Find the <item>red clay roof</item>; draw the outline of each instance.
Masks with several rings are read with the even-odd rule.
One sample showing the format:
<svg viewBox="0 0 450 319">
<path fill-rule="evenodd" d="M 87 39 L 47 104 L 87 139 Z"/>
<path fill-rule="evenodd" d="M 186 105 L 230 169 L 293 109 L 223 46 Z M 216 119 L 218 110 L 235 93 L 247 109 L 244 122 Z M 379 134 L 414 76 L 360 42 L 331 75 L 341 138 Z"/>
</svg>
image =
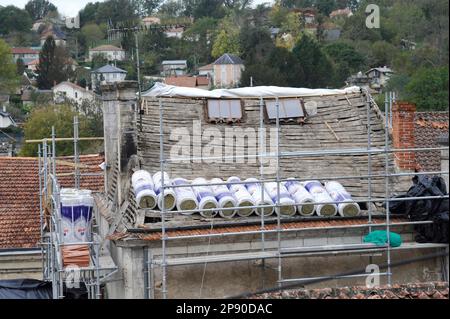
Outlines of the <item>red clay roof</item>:
<svg viewBox="0 0 450 319">
<path fill-rule="evenodd" d="M 12 54 L 39 54 L 39 52 L 30 48 L 22 47 L 16 47 L 11 49 Z"/>
<path fill-rule="evenodd" d="M 166 231 L 166 235 L 169 237 L 176 237 L 196 235 L 216 234 L 253 231 L 257 231 L 261 230 L 261 225 L 237 226 L 230 225 L 230 226 L 223 227 L 212 229 L 199 229 L 170 231 Z M 281 223 L 281 229 L 304 228 L 327 227 L 359 225 L 367 224 L 367 219 L 344 219 L 328 220 L 308 221 L 292 222 Z M 162 232 L 155 232 L 146 234 L 116 233 L 109 237 L 110 240 L 132 239 L 136 239 L 150 241 L 157 241 L 162 239 Z M 277 224 L 266 224 L 264 228 L 266 230 L 277 230 Z M 390 223 L 397 223 L 407 221 L 403 218 L 393 218 Z M 381 224 L 385 222 L 385 219 L 374 219 L 372 223 Z"/>
<path fill-rule="evenodd" d="M 205 86 L 209 85 L 209 79 L 206 77 L 196 77 L 182 76 L 179 76 L 175 77 L 169 77 L 165 78 L 165 82 L 167 85 L 171 85 L 183 87 L 190 87 L 194 88 L 198 86 Z"/>
<path fill-rule="evenodd" d="M 9 157 L 0 157 L 0 249 L 23 248 L 35 248 L 40 238 L 39 222 L 39 195 L 38 162 L 37 158 Z M 103 171 L 97 166 L 104 161 L 104 157 L 99 155 L 88 155 L 80 157 L 80 163 L 90 166 L 79 170 L 82 172 L 91 172 L 100 173 Z M 99 176 L 82 176 L 81 181 L 81 187 L 95 191 L 103 191 L 104 183 L 103 175 Z M 67 187 L 73 187 L 73 176 L 63 176 L 58 178 L 61 185 Z M 73 168 L 57 164 L 57 169 L 58 173 L 66 173 L 73 172 Z M 73 162 L 73 158 L 69 157 L 58 158 L 65 161 Z"/>
<path fill-rule="evenodd" d="M 418 148 L 441 147 L 437 142 L 438 137 L 443 134 L 449 132 L 449 112 L 416 112 L 414 120 L 414 131 L 415 147 Z M 416 161 L 421 171 L 441 171 L 441 150 L 434 150 L 432 151 L 420 151 L 416 152 Z"/>
<path fill-rule="evenodd" d="M 449 293 L 448 283 L 444 282 L 436 282 L 434 283 L 427 283 L 395 284 L 390 287 L 384 286 L 375 288 L 359 287 L 328 288 L 310 289 L 298 289 L 286 290 L 278 292 L 261 294 L 251 297 L 251 299 L 448 299 Z"/>
</svg>

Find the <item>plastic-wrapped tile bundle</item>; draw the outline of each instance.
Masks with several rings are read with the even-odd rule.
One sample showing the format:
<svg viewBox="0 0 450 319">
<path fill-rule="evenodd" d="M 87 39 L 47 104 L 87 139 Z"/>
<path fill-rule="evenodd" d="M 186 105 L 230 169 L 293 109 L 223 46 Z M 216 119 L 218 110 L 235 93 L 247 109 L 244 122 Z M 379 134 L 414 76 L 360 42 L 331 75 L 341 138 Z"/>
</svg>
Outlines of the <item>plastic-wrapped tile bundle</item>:
<svg viewBox="0 0 450 319">
<path fill-rule="evenodd" d="M 255 206 L 256 204 L 253 198 L 246 188 L 243 184 L 228 184 L 227 186 L 233 194 L 237 201 L 237 205 L 239 208 L 237 214 L 241 217 L 247 217 L 251 215 L 255 210 L 255 209 L 247 206 Z M 233 177 L 228 178 L 227 183 L 232 183 L 241 182 L 241 179 L 238 177 L 233 176 Z"/>
<path fill-rule="evenodd" d="M 137 205 L 141 208 L 145 208 L 154 209 L 157 204 L 157 198 L 156 194 L 154 190 L 154 185 L 152 177 L 146 170 L 140 170 L 135 172 L 132 176 L 132 185 L 136 198 Z"/>
<path fill-rule="evenodd" d="M 91 237 L 90 231 L 94 201 L 90 190 L 62 189 L 60 193 L 61 211 L 61 223 L 63 234 L 63 243 L 73 243 L 90 241 Z"/>
<path fill-rule="evenodd" d="M 285 184 L 285 186 L 289 192 L 292 198 L 297 206 L 297 210 L 301 216 L 312 216 L 314 213 L 316 208 L 314 204 L 314 199 L 312 195 L 308 192 L 300 182 L 293 180 L 288 180 Z"/>
<path fill-rule="evenodd" d="M 192 187 L 197 198 L 199 204 L 198 206 L 200 210 L 200 214 L 206 218 L 210 218 L 214 217 L 219 213 L 215 210 L 209 211 L 202 211 L 206 209 L 211 209 L 218 208 L 219 205 L 214 195 L 210 186 L 201 186 L 209 183 L 203 178 L 197 178 L 191 182 Z"/>
<path fill-rule="evenodd" d="M 279 191 L 279 202 L 281 206 L 280 209 L 280 215 L 287 216 L 291 216 L 295 215 L 296 211 L 295 201 L 291 198 L 289 193 L 285 186 L 280 182 Z M 277 182 L 270 182 L 265 184 L 265 188 L 267 192 L 271 198 L 274 203 L 277 203 L 278 191 L 278 187 Z"/>
<path fill-rule="evenodd" d="M 189 185 L 189 187 L 178 187 L 174 188 L 176 195 L 176 204 L 177 210 L 182 211 L 191 210 L 195 210 L 198 208 L 198 204 L 196 196 L 190 184 L 186 179 L 182 178 L 177 178 L 172 180 L 172 185 L 174 186 L 185 185 Z M 187 215 L 191 215 L 194 213 L 182 213 Z"/>
<path fill-rule="evenodd" d="M 171 188 L 164 188 L 164 202 L 162 196 L 162 176 L 161 172 L 158 172 L 153 175 L 154 189 L 155 193 L 157 196 L 157 204 L 159 209 L 162 210 L 163 208 L 163 201 L 164 203 L 164 209 L 169 211 L 175 208 L 176 202 L 176 196 L 175 191 Z M 165 187 L 172 185 L 168 174 L 164 171 L 164 183 Z"/>
<path fill-rule="evenodd" d="M 256 205 L 266 205 L 264 206 L 274 205 L 274 203 L 269 195 L 256 178 L 249 178 L 245 180 L 246 184 L 245 185 L 247 189 L 255 201 Z M 273 214 L 275 210 L 274 207 L 267 207 L 262 209 L 264 216 L 269 216 Z M 261 215 L 261 209 L 256 208 L 256 214 Z"/>
<path fill-rule="evenodd" d="M 339 203 L 338 208 L 339 215 L 343 217 L 351 217 L 360 215 L 361 210 L 358 204 L 353 200 L 351 196 L 342 185 L 338 182 L 334 181 L 331 181 L 324 184 L 327 191 L 333 200 Z"/>
<path fill-rule="evenodd" d="M 231 192 L 225 184 L 221 185 L 211 185 L 211 190 L 212 188 L 213 193 L 217 200 L 220 208 L 228 208 L 237 207 L 237 203 L 235 198 Z M 233 210 L 219 210 L 219 216 L 226 218 L 230 218 L 234 217 L 237 213 L 237 209 Z M 215 178 L 210 181 L 210 183 L 215 184 L 224 183 L 222 179 L 219 178 Z"/>
<path fill-rule="evenodd" d="M 315 203 L 333 202 L 334 200 L 330 196 L 326 190 L 319 181 L 308 181 L 304 183 L 304 186 L 314 198 Z M 316 211 L 319 216 L 335 216 L 337 213 L 337 206 L 334 204 L 317 204 L 316 207 Z"/>
</svg>

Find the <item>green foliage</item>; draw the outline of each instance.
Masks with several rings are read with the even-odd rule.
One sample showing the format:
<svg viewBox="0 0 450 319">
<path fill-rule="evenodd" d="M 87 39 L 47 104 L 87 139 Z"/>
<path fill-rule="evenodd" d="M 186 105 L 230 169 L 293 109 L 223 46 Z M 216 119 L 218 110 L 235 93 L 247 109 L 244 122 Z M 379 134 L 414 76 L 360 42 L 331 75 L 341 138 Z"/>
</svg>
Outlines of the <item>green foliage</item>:
<svg viewBox="0 0 450 319">
<path fill-rule="evenodd" d="M 12 93 L 19 83 L 19 79 L 17 75 L 16 66 L 13 61 L 10 48 L 1 38 L 0 40 L 0 93 Z"/>
<path fill-rule="evenodd" d="M 335 75 L 333 83 L 335 87 L 340 87 L 350 75 L 359 71 L 364 67 L 365 61 L 365 57 L 357 51 L 350 45 L 346 43 L 342 42 L 335 42 L 337 43 L 332 43 L 324 47 L 324 51 L 328 56 L 331 60 L 334 65 L 335 71 Z"/>
<path fill-rule="evenodd" d="M 84 36 L 86 45 L 90 47 L 94 46 L 97 42 L 105 38 L 106 34 L 103 31 L 98 25 L 93 23 L 91 23 L 84 25 L 81 29 L 81 34 Z"/>
<path fill-rule="evenodd" d="M 17 58 L 16 65 L 17 73 L 19 76 L 23 75 L 24 71 L 25 73 L 26 65 L 25 66 L 24 62 L 20 57 L 18 60 Z"/>
<path fill-rule="evenodd" d="M 52 126 L 55 126 L 56 137 L 73 137 L 73 116 L 78 115 L 79 123 L 79 130 L 81 137 L 85 137 L 94 136 L 89 118 L 83 115 L 77 114 L 70 105 L 48 105 L 33 109 L 29 118 L 24 127 L 24 131 L 25 139 L 39 139 L 51 137 Z M 56 146 L 56 156 L 64 156 L 73 155 L 73 142 L 70 141 L 66 142 L 59 142 Z M 37 144 L 25 144 L 21 151 L 21 156 L 37 156 Z M 89 143 L 84 143 L 80 142 L 80 152 L 83 153 L 89 147 Z"/>
<path fill-rule="evenodd" d="M 53 4 L 46 0 L 31 0 L 25 5 L 25 9 L 30 15 L 34 22 L 35 21 L 41 19 L 45 17 L 51 12 L 55 12 L 58 10 L 57 9 Z"/>
<path fill-rule="evenodd" d="M 39 64 L 37 68 L 38 77 L 37 78 L 38 85 L 40 89 L 51 89 L 56 84 L 69 79 L 72 74 L 71 66 L 68 64 L 69 58 L 67 51 L 62 47 L 57 47 L 53 38 L 54 37 L 48 37 L 43 46 L 39 56 Z"/>
<path fill-rule="evenodd" d="M 325 53 L 322 50 L 319 44 L 314 40 L 308 36 L 304 35 L 294 48 L 293 52 L 303 70 L 303 74 L 299 78 L 300 85 L 311 88 L 315 88 L 326 87 L 332 83 L 333 71 L 332 65 Z"/>
<path fill-rule="evenodd" d="M 18 8 L 14 6 L 8 6 L 0 9 L 0 35 L 5 35 L 10 33 L 14 31 L 23 32 L 29 32 L 32 26 L 32 20 L 30 16 L 27 11 Z"/>
<path fill-rule="evenodd" d="M 410 101 L 414 102 L 419 110 L 448 110 L 449 104 L 449 90 L 448 92 L 449 84 L 449 77 L 448 73 L 449 71 L 448 67 L 421 69 L 414 74 L 410 82 L 405 87 L 407 95 Z"/>
<path fill-rule="evenodd" d="M 217 58 L 221 56 L 225 53 L 229 53 L 237 55 L 240 55 L 240 48 L 239 37 L 240 31 L 238 27 L 234 24 L 231 18 L 227 17 L 222 20 L 220 24 L 220 30 L 215 39 L 214 42 L 211 53 L 212 57 Z"/>
</svg>

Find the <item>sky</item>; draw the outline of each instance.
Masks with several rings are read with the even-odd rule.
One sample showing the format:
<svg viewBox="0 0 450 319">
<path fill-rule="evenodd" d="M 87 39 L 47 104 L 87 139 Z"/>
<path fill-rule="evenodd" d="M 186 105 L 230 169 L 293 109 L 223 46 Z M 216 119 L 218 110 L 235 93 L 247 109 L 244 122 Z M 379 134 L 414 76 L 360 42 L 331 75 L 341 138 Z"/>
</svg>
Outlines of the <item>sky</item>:
<svg viewBox="0 0 450 319">
<path fill-rule="evenodd" d="M 82 8 L 84 8 L 86 4 L 90 2 L 96 2 L 104 0 L 50 0 L 50 2 L 54 4 L 62 15 L 71 17 L 76 15 Z M 9 5 L 14 5 L 23 9 L 25 5 L 29 0 L 0 0 L 0 5 L 6 6 Z M 254 0 L 254 5 L 262 3 L 271 2 L 271 0 Z"/>
</svg>

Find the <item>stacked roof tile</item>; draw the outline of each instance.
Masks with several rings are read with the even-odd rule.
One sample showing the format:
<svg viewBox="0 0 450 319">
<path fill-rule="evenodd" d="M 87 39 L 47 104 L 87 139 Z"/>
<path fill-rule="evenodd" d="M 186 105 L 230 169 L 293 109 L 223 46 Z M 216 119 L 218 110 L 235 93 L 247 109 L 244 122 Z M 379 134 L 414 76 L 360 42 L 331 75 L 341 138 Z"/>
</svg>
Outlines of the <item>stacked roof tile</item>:
<svg viewBox="0 0 450 319">
<path fill-rule="evenodd" d="M 384 286 L 376 288 L 358 287 L 331 288 L 311 289 L 304 289 L 286 290 L 278 292 L 261 294 L 251 297 L 257 299 L 448 299 L 449 295 L 448 283 L 442 282 L 434 283 L 421 283 L 400 285 L 396 284 L 391 287 Z"/>
</svg>

